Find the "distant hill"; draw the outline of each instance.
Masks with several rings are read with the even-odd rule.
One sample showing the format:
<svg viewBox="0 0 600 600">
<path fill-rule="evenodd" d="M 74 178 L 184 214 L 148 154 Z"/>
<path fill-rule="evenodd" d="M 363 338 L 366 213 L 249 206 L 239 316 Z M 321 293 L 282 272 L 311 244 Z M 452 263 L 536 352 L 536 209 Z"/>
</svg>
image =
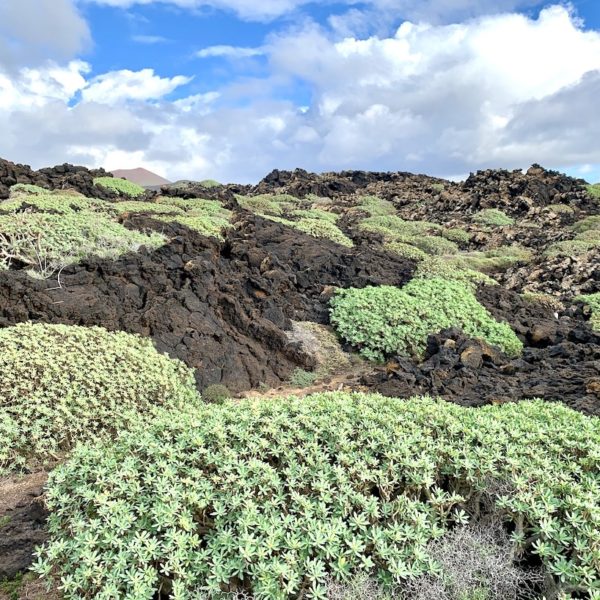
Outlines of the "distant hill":
<svg viewBox="0 0 600 600">
<path fill-rule="evenodd" d="M 170 181 L 144 168 L 137 168 L 135 169 L 121 169 L 112 171 L 113 175 L 118 178 L 124 178 L 143 187 L 157 187 L 169 184 Z"/>
</svg>

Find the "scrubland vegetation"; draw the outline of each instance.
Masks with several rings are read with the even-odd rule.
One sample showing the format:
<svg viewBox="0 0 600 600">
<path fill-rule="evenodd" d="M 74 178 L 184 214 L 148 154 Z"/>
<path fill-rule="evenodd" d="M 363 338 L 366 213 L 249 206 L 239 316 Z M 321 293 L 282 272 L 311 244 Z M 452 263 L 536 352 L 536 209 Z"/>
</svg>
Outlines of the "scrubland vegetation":
<svg viewBox="0 0 600 600">
<path fill-rule="evenodd" d="M 479 293 L 534 261 L 574 258 L 599 247 L 600 217 L 557 202 L 539 211 L 565 227 L 546 244 L 533 244 L 516 219 L 497 208 L 474 208 L 465 218 L 445 221 L 427 213 L 400 216 L 394 196 L 357 193 L 339 203 L 333 198 L 282 193 L 236 196 L 215 181 L 200 182 L 208 199 L 155 196 L 123 179 L 95 178 L 94 185 L 113 192 L 107 201 L 29 184 L 13 185 L 9 199 L 0 203 L 0 268 L 46 277 L 95 256 L 112 260 L 145 247 L 151 251 L 187 234 L 191 253 L 216 256 L 198 278 L 171 265 L 160 271 L 160 288 L 173 286 L 171 298 L 147 308 L 147 290 L 133 277 L 145 329 L 152 331 L 149 312 L 166 311 L 169 327 L 154 339 L 93 327 L 25 322 L 0 328 L 0 478 L 25 476 L 41 468 L 50 471 L 46 493 L 48 542 L 38 548 L 32 570 L 66 600 L 235 600 L 600 600 L 600 420 L 553 401 L 520 397 L 496 399 L 476 410 L 431 397 L 396 398 L 348 391 L 339 382 L 359 365 L 388 374 L 404 362 L 423 365 L 434 335 L 452 328 L 503 358 L 485 368 L 510 375 L 528 358 L 526 327 L 494 317 Z M 197 370 L 157 350 L 172 335 L 176 353 L 202 331 L 214 348 L 223 341 L 215 320 L 223 318 L 239 338 L 274 336 L 277 351 L 289 341 L 284 358 L 260 367 L 259 377 L 276 376 L 293 394 L 331 378 L 334 392 L 241 398 L 218 380 L 228 367 L 219 363 L 201 385 L 202 361 L 190 362 Z M 313 269 L 313 264 L 288 276 L 279 258 L 253 246 L 234 255 L 234 269 L 247 268 L 241 288 L 228 279 L 217 301 L 205 298 L 209 271 L 227 260 L 235 245 L 261 229 L 255 215 L 296 231 L 291 253 L 301 253 L 316 244 L 336 258 L 306 305 L 291 298 Z M 555 333 L 560 353 L 578 337 L 591 345 L 600 326 L 600 293 L 580 293 L 567 300 L 575 334 Z M 394 261 L 394 285 L 370 285 L 383 277 L 375 264 L 349 261 L 366 253 L 366 243 L 376 248 L 376 260 Z M 544 323 L 562 327 L 554 313 L 565 309 L 558 296 L 527 291 L 516 298 L 553 310 Z M 443 200 L 453 187 L 427 180 L 427 189 Z M 354 282 L 335 288 L 331 279 L 342 272 Z M 199 299 L 216 304 L 212 313 L 199 312 Z M 314 345 L 313 362 L 305 361 L 303 342 Z M 468 369 L 464 363 L 442 363 L 440 370 Z M 276 305 L 277 294 L 290 299 L 289 311 Z M 252 339 L 241 362 L 255 359 Z M 600 197 L 598 185 L 586 188 L 590 196 Z M 453 349 L 459 335 L 442 340 Z M 20 577 L 9 584 L 17 595 Z M 10 523 L 0 515 L 0 530 Z M 246 218 L 254 228 L 241 229 Z"/>
</svg>

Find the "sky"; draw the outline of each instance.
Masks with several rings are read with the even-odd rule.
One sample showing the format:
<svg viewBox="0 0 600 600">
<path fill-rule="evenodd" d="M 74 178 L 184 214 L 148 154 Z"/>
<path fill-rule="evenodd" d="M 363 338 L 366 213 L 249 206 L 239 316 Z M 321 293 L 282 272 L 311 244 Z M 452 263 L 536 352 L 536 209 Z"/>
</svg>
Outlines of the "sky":
<svg viewBox="0 0 600 600">
<path fill-rule="evenodd" d="M 212 178 L 224 182 L 254 183 L 273 169 L 303 168 L 315 172 L 351 169 L 418 172 L 457 180 L 480 168 L 526 168 L 534 162 L 594 182 L 600 179 L 600 1 L 544 2 L 529 0 L 0 0 L 0 157 L 38 168 L 66 162 L 110 169 L 145 167 L 171 180 Z"/>
</svg>

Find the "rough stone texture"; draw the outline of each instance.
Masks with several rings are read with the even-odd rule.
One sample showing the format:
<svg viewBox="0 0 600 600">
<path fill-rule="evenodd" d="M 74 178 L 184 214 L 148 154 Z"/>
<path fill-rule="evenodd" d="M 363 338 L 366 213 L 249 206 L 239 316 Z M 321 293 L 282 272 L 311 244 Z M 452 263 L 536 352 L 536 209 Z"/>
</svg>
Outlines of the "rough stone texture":
<svg viewBox="0 0 600 600">
<path fill-rule="evenodd" d="M 132 219 L 127 225 L 143 228 L 158 227 L 172 239 L 168 245 L 152 253 L 143 250 L 116 261 L 94 260 L 66 269 L 61 276 L 62 287 L 57 289 L 57 280 L 37 281 L 20 271 L 0 272 L 0 327 L 24 321 L 103 326 L 110 330 L 120 330 L 152 337 L 157 348 L 197 369 L 197 380 L 200 388 L 221 382 L 237 393 L 263 383 L 274 385 L 286 380 L 294 367 L 312 368 L 314 360 L 301 352 L 298 345 L 290 343 L 285 333 L 291 326 L 291 319 L 327 322 L 327 302 L 334 286 L 359 286 L 387 283 L 400 286 L 411 278 L 413 265 L 403 259 L 391 259 L 367 248 L 348 249 L 326 240 L 319 240 L 270 221 L 250 217 L 239 222 L 224 243 L 204 237 L 176 224 L 166 226 L 145 218 Z"/>
<path fill-rule="evenodd" d="M 385 395 L 396 397 L 408 397 L 425 394 L 436 396 L 467 406 L 478 406 L 530 398 L 540 398 L 550 401 L 560 401 L 575 409 L 589 414 L 600 415 L 600 337 L 589 332 L 586 340 L 574 341 L 562 341 L 554 345 L 541 348 L 526 347 L 521 358 L 511 360 L 494 348 L 481 341 L 467 339 L 460 331 L 450 329 L 429 337 L 426 359 L 418 365 L 405 358 L 398 357 L 373 373 L 363 378 L 362 383 Z"/>
<path fill-rule="evenodd" d="M 98 177 L 113 177 L 103 169 L 90 170 L 84 167 L 67 164 L 60 165 L 50 168 L 46 168 L 34 171 L 27 165 L 16 164 L 6 160 L 0 159 L 0 200 L 8 198 L 10 187 L 18 183 L 33 184 L 53 190 L 68 189 L 73 189 L 89 197 L 111 199 L 115 197 L 114 193 L 93 185 L 93 178 Z"/>
</svg>

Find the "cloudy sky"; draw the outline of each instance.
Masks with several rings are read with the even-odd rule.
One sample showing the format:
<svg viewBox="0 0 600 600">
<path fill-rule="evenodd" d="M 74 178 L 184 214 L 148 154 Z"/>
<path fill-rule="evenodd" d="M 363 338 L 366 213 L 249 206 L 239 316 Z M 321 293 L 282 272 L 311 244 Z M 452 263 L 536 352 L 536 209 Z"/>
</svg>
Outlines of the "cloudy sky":
<svg viewBox="0 0 600 600">
<path fill-rule="evenodd" d="M 476 169 L 489 167 L 522 168 L 535 162 L 595 181 L 600 180 L 600 1 L 578 0 L 571 3 L 505 0 L 0 0 L 0 156 L 37 167 L 69 162 L 112 169 L 144 166 L 171 179 L 186 178 L 254 182 L 274 168 L 402 170 L 459 178 Z"/>
</svg>

